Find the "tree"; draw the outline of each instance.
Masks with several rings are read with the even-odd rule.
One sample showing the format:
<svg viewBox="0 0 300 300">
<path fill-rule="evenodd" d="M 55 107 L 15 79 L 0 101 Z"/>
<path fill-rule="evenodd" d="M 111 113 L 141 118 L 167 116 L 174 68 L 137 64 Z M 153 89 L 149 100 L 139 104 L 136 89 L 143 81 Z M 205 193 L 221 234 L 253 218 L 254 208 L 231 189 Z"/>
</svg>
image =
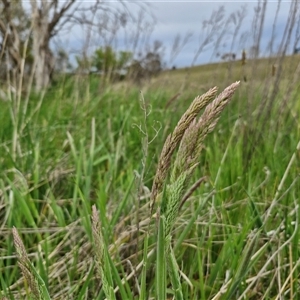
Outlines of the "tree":
<svg viewBox="0 0 300 300">
<path fill-rule="evenodd" d="M 163 46 L 162 42 L 158 41 L 154 41 L 153 45 L 146 51 L 144 55 L 141 53 L 139 58 L 132 61 L 129 67 L 129 77 L 134 81 L 139 84 L 142 79 L 148 78 L 148 79 L 159 74 L 163 67 L 162 61 L 163 51 Z"/>
<path fill-rule="evenodd" d="M 157 75 L 162 69 L 162 64 L 160 55 L 157 53 L 152 52 L 148 52 L 145 57 L 143 62 L 144 68 L 148 76 L 150 76 Z"/>
<path fill-rule="evenodd" d="M 30 12 L 26 12 L 23 8 L 21 0 L 0 0 L 0 59 L 4 57 L 4 53 L 8 53 L 10 62 L 16 69 L 20 69 L 22 58 L 22 43 L 30 41 L 30 52 L 33 58 L 33 64 L 36 90 L 39 91 L 47 87 L 51 80 L 51 76 L 55 66 L 55 61 L 54 54 L 50 46 L 51 40 L 66 28 L 69 24 L 87 24 L 90 26 L 96 26 L 91 20 L 91 16 L 104 9 L 104 3 L 100 0 L 95 0 L 90 2 L 75 0 L 30 0 Z"/>
<path fill-rule="evenodd" d="M 51 80 L 52 74 L 55 68 L 55 59 L 54 54 L 50 46 L 52 40 L 61 32 L 75 24 L 82 26 L 87 25 L 90 31 L 95 33 L 99 29 L 102 33 L 111 30 L 111 38 L 115 37 L 117 30 L 126 26 L 130 19 L 135 23 L 135 19 L 131 14 L 122 0 L 119 0 L 121 6 L 117 8 L 108 4 L 104 1 L 98 0 L 91 1 L 69 0 L 30 0 L 24 11 L 22 4 L 26 1 L 18 0 L 0 0 L 0 61 L 9 56 L 9 65 L 20 71 L 23 57 L 23 49 L 27 48 L 26 56 L 31 56 L 32 62 L 30 69 L 34 71 L 35 86 L 37 91 L 40 91 L 47 87 Z M 118 64 L 118 69 L 130 59 L 130 54 L 123 52 L 114 63 Z M 108 48 L 104 51 L 106 64 L 112 65 L 111 60 L 115 60 L 114 53 Z M 97 68 L 103 68 L 99 59 L 97 61 Z M 89 44 L 90 36 L 89 32 L 87 39 L 87 45 Z M 105 43 L 105 45 L 111 45 L 111 39 L 109 43 Z M 112 26 L 107 26 L 109 20 Z M 87 52 L 82 55 L 88 57 Z M 102 53 L 98 53 L 101 59 Z M 57 58 L 61 59 L 64 57 L 60 56 Z M 107 70 L 107 65 L 103 70 Z M 142 7 L 142 4 L 136 4 Z"/>
<path fill-rule="evenodd" d="M 21 70 L 21 66 L 22 58 L 24 55 L 25 46 L 27 49 L 25 56 L 27 59 L 27 63 L 31 64 L 32 60 L 30 54 L 31 41 L 28 37 L 30 23 L 29 19 L 24 10 L 22 4 L 21 0 L 16 0 L 12 1 L 6 0 L 0 0 L 0 62 L 1 68 L 0 72 L 2 77 L 6 76 L 7 70 L 12 71 L 15 75 L 19 74 Z"/>
<path fill-rule="evenodd" d="M 113 47 L 107 46 L 103 49 L 104 48 L 98 48 L 94 53 L 93 61 L 93 65 L 96 69 L 98 71 L 104 73 L 102 74 L 107 74 L 108 72 L 112 72 L 116 67 L 117 62 L 117 58 L 116 54 L 112 48 Z"/>
<path fill-rule="evenodd" d="M 78 54 L 75 58 L 77 63 L 77 70 L 81 73 L 88 74 L 90 72 L 91 64 L 91 59 L 86 56 L 83 54 L 82 56 L 78 56 Z"/>
<path fill-rule="evenodd" d="M 145 56 L 140 59 L 137 59 L 133 60 L 128 68 L 128 74 L 130 79 L 131 79 L 138 84 L 140 84 L 143 79 L 148 79 L 159 74 L 159 73 L 162 69 L 162 63 L 160 55 L 158 53 L 148 52 Z"/>
<path fill-rule="evenodd" d="M 120 51 L 118 54 L 117 66 L 118 70 L 122 70 L 121 71 L 127 68 L 128 64 L 129 65 L 133 58 L 133 53 L 129 51 Z"/>
<path fill-rule="evenodd" d="M 66 15 L 67 11 L 76 3 L 76 0 L 71 0 L 63 2 L 61 6 L 59 6 L 59 0 L 46 1 L 30 0 L 31 8 L 32 30 L 33 43 L 32 50 L 34 61 L 36 90 L 39 91 L 47 87 L 50 82 L 55 63 L 54 56 L 50 48 L 50 41 L 70 19 L 70 16 Z"/>
<path fill-rule="evenodd" d="M 122 51 L 118 52 L 114 51 L 110 45 L 105 47 L 96 49 L 93 56 L 93 65 L 98 72 L 102 73 L 103 76 L 111 76 L 113 77 L 118 76 L 125 70 L 127 66 L 131 61 L 133 57 L 132 53 L 128 51 Z"/>
<path fill-rule="evenodd" d="M 68 53 L 62 48 L 58 50 L 56 55 L 55 64 L 56 65 L 55 70 L 61 73 L 65 73 L 68 68 L 70 70 L 72 67 L 70 63 L 69 64 L 69 60 Z"/>
<path fill-rule="evenodd" d="M 133 60 L 128 69 L 128 76 L 133 82 L 138 84 L 139 85 L 144 77 L 145 77 L 145 70 L 141 64 L 141 62 L 140 61 L 135 59 L 136 60 Z"/>
</svg>

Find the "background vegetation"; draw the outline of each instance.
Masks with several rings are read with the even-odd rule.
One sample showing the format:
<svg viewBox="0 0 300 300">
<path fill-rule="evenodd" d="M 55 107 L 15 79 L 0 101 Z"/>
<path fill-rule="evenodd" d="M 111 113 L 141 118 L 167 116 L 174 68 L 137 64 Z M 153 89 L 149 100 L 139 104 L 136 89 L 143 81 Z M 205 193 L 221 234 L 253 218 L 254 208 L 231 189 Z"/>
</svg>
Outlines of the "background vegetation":
<svg viewBox="0 0 300 300">
<path fill-rule="evenodd" d="M 46 89 L 36 91 L 28 78 L 29 85 L 23 85 L 23 77 L 16 77 L 16 91 L 7 88 L 0 112 L 0 167 L 0 286 L 3 299 L 36 299 L 35 287 L 48 289 L 49 296 L 42 289 L 36 293 L 47 299 L 210 299 L 296 299 L 300 292 L 299 271 L 299 167 L 300 136 L 299 119 L 299 55 L 287 56 L 282 49 L 287 49 L 290 39 L 285 38 L 276 55 L 265 58 L 254 57 L 250 59 L 245 54 L 234 60 L 185 69 L 167 70 L 140 80 L 110 80 L 98 72 L 54 73 L 52 84 Z M 166 189 L 158 196 L 154 211 L 150 212 L 151 190 L 164 142 L 195 97 L 217 85 L 220 92 L 227 86 L 238 79 L 240 84 L 228 106 L 224 110 L 214 131 L 207 136 L 186 190 L 191 192 L 176 214 L 170 240 L 162 238 L 165 224 L 162 203 L 172 185 L 172 176 L 165 179 Z M 104 52 L 99 50 L 96 57 L 101 58 Z M 170 166 L 176 165 L 176 158 L 172 158 Z M 27 270 L 38 273 L 30 277 Z"/>
</svg>

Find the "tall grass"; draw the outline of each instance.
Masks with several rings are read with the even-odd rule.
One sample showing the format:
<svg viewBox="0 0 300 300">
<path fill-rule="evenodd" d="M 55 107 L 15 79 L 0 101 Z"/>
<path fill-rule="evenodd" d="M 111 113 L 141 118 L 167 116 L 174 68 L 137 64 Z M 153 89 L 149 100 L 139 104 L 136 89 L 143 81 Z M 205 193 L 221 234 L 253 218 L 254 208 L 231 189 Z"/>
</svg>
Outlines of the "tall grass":
<svg viewBox="0 0 300 300">
<path fill-rule="evenodd" d="M 217 125 L 211 118 L 211 122 L 217 127 L 203 141 L 202 136 L 212 105 L 208 106 L 197 123 L 194 119 L 207 104 L 203 99 L 212 100 L 217 95 L 214 88 L 204 98 L 198 97 L 189 109 L 190 102 L 178 99 L 165 108 L 172 95 L 166 92 L 150 90 L 144 93 L 143 101 L 135 88 L 125 94 L 111 87 L 99 94 L 93 81 L 76 81 L 68 80 L 50 90 L 41 98 L 32 96 L 29 102 L 20 102 L 19 127 L 14 129 L 11 111 L 14 101 L 4 103 L 0 114 L 4 125 L 0 128 L 1 141 L 1 246 L 0 275 L 2 296 L 11 299 L 34 299 L 32 279 L 23 280 L 21 272 L 33 268 L 41 287 L 54 299 L 161 299 L 173 297 L 177 299 L 295 299 L 299 291 L 298 273 L 299 259 L 299 207 L 298 203 L 299 177 L 298 145 L 299 131 L 292 117 L 299 112 L 297 103 L 289 103 L 293 110 L 289 117 L 287 109 L 277 130 L 267 127 L 261 140 L 254 145 L 255 153 L 249 160 L 245 152 L 245 136 L 248 132 L 248 117 L 241 108 L 247 101 L 247 84 L 242 83 L 229 106 L 224 111 Z M 27 254 L 22 250 L 25 265 L 19 269 L 12 234 L 13 226 L 21 239 Z M 275 109 L 268 117 L 276 123 L 278 116 Z M 258 93 L 253 106 L 259 107 L 262 95 Z M 279 96 L 273 105 L 281 105 Z"/>
<path fill-rule="evenodd" d="M 11 299 L 54 299 L 294 299 L 299 295 L 299 159 L 298 89 L 299 65 L 297 56 L 285 57 L 290 39 L 283 35 L 280 52 L 269 59 L 258 59 L 258 54 L 244 65 L 239 61 L 190 69 L 187 77 L 182 70 L 165 73 L 152 82 L 142 97 L 133 87 L 104 86 L 100 92 L 98 78 L 90 77 L 65 78 L 45 93 L 38 95 L 30 93 L 30 80 L 27 94 L 22 94 L 22 75 L 16 95 L 11 94 L 8 102 L 2 104 L 0 134 L 1 138 L 0 155 L 2 170 L 0 177 L 1 251 L 0 268 L 1 296 Z M 230 105 L 224 109 L 227 89 L 212 102 L 218 91 L 214 88 L 206 92 L 212 83 L 224 88 L 230 81 L 244 79 Z M 265 12 L 263 6 L 262 12 L 256 16 L 253 37 L 256 47 L 260 48 L 261 31 Z M 293 2 L 285 34 L 293 31 L 298 3 Z M 205 93 L 189 104 L 196 90 Z M 225 109 L 218 125 L 219 113 Z"/>
<path fill-rule="evenodd" d="M 39 95 L 32 94 L 30 79 L 27 92 L 23 93 L 22 73 L 17 84 L 17 93 L 8 95 L 8 101 L 1 104 L 0 151 L 0 272 L 1 298 L 6 299 L 105 299 L 296 299 L 299 293 L 299 158 L 300 140 L 298 119 L 300 106 L 298 102 L 299 56 L 286 56 L 299 9 L 297 1 L 291 1 L 290 14 L 277 55 L 273 51 L 272 40 L 269 59 L 258 59 L 265 11 L 265 1 L 255 17 L 252 35 L 257 52 L 251 60 L 214 64 L 189 69 L 187 77 L 184 70 L 165 72 L 144 87 L 143 96 L 131 85 L 99 85 L 99 78 L 87 76 L 61 79 L 46 92 Z M 222 89 L 234 81 L 242 80 L 228 107 L 224 107 L 236 88 L 235 84 L 218 96 L 216 88 L 208 89 L 217 84 Z M 223 32 L 210 31 L 216 37 Z M 200 92 L 203 96 L 190 99 Z M 197 53 L 206 46 L 205 41 Z M 277 13 L 274 17 L 274 29 L 277 18 Z M 271 40 L 276 35 L 275 28 Z"/>
</svg>

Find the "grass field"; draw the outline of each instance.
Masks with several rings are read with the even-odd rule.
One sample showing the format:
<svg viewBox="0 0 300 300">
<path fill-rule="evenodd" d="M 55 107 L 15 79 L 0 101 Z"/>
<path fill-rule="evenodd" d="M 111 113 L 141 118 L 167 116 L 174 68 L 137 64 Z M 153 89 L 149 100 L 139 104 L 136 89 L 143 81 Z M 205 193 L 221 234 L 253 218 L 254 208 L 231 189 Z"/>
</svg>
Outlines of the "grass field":
<svg viewBox="0 0 300 300">
<path fill-rule="evenodd" d="M 167 71 L 138 88 L 125 82 L 109 86 L 100 85 L 99 78 L 77 77 L 59 80 L 45 95 L 17 96 L 10 101 L 1 103 L 0 186 L 0 286 L 2 299 L 36 299 L 32 288 L 37 277 L 49 291 L 41 299 L 275 299 L 296 299 L 300 293 L 299 175 L 300 171 L 299 82 L 299 56 L 291 56 L 282 61 L 278 58 L 250 61 L 243 67 L 240 62 L 207 65 L 187 69 Z M 178 181 L 167 175 L 157 202 L 161 215 L 150 211 L 150 194 L 164 142 L 195 97 L 215 86 L 219 87 L 218 93 L 237 80 L 241 81 L 231 101 L 223 111 L 218 123 L 202 144 L 202 152 L 195 158 L 198 164 L 191 174 L 188 185 L 179 193 L 181 200 L 185 191 L 192 193 L 178 210 L 168 236 L 163 235 L 168 225 L 168 214 L 164 215 L 164 200 Z M 12 233 L 13 226 L 17 229 L 28 254 L 19 253 L 21 269 L 36 270 L 40 277 L 30 276 L 24 281 L 18 261 Z M 177 166 L 175 155 L 171 160 L 171 170 Z M 199 184 L 195 190 L 189 190 L 197 180 Z M 91 220 L 93 204 L 97 210 Z M 181 149 L 174 150 L 180 156 Z"/>
</svg>

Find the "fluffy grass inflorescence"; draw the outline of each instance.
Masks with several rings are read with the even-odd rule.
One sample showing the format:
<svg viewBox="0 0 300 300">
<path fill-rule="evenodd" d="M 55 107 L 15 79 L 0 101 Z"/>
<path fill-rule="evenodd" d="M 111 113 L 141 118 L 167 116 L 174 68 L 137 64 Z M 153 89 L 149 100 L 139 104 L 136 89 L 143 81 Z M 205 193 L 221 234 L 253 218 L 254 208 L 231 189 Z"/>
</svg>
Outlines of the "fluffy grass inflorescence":
<svg viewBox="0 0 300 300">
<path fill-rule="evenodd" d="M 16 228 L 13 228 L 12 231 L 15 248 L 16 248 L 19 260 L 18 263 L 19 266 L 22 271 L 23 275 L 29 286 L 31 290 L 31 295 L 34 299 L 39 300 L 50 300 L 50 297 L 48 293 L 47 289 L 43 280 L 39 275 L 29 259 L 24 245 L 18 233 Z"/>
<path fill-rule="evenodd" d="M 188 109 L 183 115 L 174 130 L 173 133 L 168 136 L 164 144 L 160 157 L 151 193 L 152 207 L 158 194 L 161 190 L 165 181 L 171 162 L 171 158 L 176 148 L 180 142 L 186 130 L 199 113 L 204 106 L 210 101 L 214 98 L 217 92 L 217 88 L 215 86 L 206 93 L 200 97 L 196 97 Z"/>
<path fill-rule="evenodd" d="M 188 180 L 197 164 L 201 150 L 203 147 L 203 141 L 207 135 L 213 130 L 216 125 L 222 111 L 232 97 L 234 92 L 240 83 L 236 82 L 231 85 L 227 88 L 211 103 L 207 105 L 217 93 L 217 87 L 210 90 L 200 97 L 196 97 L 189 108 L 184 114 L 173 131 L 173 133 L 168 136 L 159 159 L 158 165 L 152 188 L 151 198 L 154 204 L 158 195 L 163 192 L 163 188 L 166 183 L 168 173 L 171 168 L 171 178 L 167 193 L 175 194 L 175 199 L 180 200 L 188 185 Z M 177 145 L 180 145 L 175 159 L 174 166 L 171 167 L 171 159 Z M 196 118 L 201 109 L 207 106 L 202 116 L 197 120 Z M 170 207 L 176 206 L 178 210 L 179 202 L 173 200 L 176 204 L 167 205 L 171 211 L 174 209 Z M 167 206 L 163 202 L 162 207 Z"/>
<path fill-rule="evenodd" d="M 112 280 L 111 271 L 109 263 L 107 251 L 107 247 L 104 240 L 102 232 L 101 223 L 98 212 L 94 204 L 92 207 L 92 231 L 94 244 L 94 248 L 96 261 L 96 268 L 100 277 L 102 282 L 103 288 L 105 294 L 108 299 L 115 299 L 115 296 L 112 285 Z"/>
<path fill-rule="evenodd" d="M 208 104 L 216 94 L 217 90 L 216 87 L 210 90 L 202 96 L 195 99 L 192 104 L 179 121 L 172 134 L 169 135 L 164 145 L 160 158 L 152 189 L 152 201 L 156 203 L 156 196 L 161 195 L 161 203 L 158 210 L 159 223 L 163 223 L 159 226 L 159 230 L 164 232 L 157 235 L 161 237 L 158 241 L 157 252 L 157 260 L 163 263 L 167 262 L 167 267 L 170 277 L 177 299 L 183 299 L 177 264 L 171 245 L 171 232 L 176 220 L 181 202 L 184 195 L 189 188 L 191 175 L 198 163 L 200 153 L 203 146 L 203 142 L 205 138 L 215 127 L 222 111 L 230 100 L 239 84 L 237 81 L 228 87 L 217 97 L 209 104 Z M 159 265 L 156 273 L 163 272 L 158 276 L 160 282 L 166 276 L 165 271 L 166 267 L 161 268 Z M 178 144 L 180 144 L 175 160 L 174 164 L 171 164 L 171 157 L 175 149 Z M 162 286 L 162 290 L 157 293 L 157 297 L 166 299 L 166 292 Z M 197 121 L 197 114 L 207 105 L 201 117 Z M 171 174 L 169 183 L 167 176 L 170 171 Z M 161 257 L 166 257 L 166 261 Z"/>
</svg>

